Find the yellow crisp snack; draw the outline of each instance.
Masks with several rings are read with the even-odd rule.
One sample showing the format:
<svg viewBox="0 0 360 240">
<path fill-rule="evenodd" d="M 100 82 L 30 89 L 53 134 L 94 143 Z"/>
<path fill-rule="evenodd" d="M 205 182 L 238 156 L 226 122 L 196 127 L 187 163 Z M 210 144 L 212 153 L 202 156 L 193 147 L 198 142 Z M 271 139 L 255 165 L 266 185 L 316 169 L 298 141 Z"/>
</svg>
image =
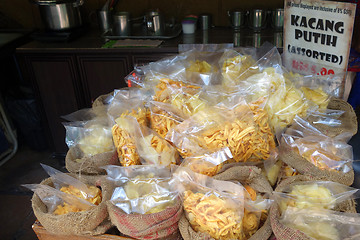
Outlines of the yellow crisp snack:
<svg viewBox="0 0 360 240">
<path fill-rule="evenodd" d="M 171 147 L 171 145 L 164 139 L 158 136 L 153 134 L 149 134 L 149 135 L 139 140 L 139 144 L 140 144 L 143 152 L 146 153 L 146 157 L 143 158 L 147 161 L 151 161 L 147 163 L 150 164 L 157 164 L 164 165 L 177 164 L 178 159 L 179 157 L 178 153 L 175 148 Z"/>
<path fill-rule="evenodd" d="M 97 125 L 92 125 L 92 126 L 88 128 L 90 132 L 90 134 L 81 139 L 78 144 L 79 147 L 85 155 L 94 155 L 105 152 L 114 150 L 113 149 L 113 144 L 110 133 L 109 136 L 103 126 Z"/>
<path fill-rule="evenodd" d="M 205 108 L 205 102 L 199 98 L 199 91 L 200 87 L 192 85 L 186 84 L 180 81 L 174 81 L 170 79 L 164 78 L 160 80 L 158 85 L 156 86 L 158 90 L 155 92 L 155 96 L 152 98 L 156 101 L 162 102 L 169 103 L 177 109 L 178 109 L 185 115 L 192 115 L 197 112 Z"/>
<path fill-rule="evenodd" d="M 329 209 L 333 208 L 335 203 L 335 199 L 332 195 L 331 191 L 327 188 L 314 183 L 315 184 L 303 185 L 297 185 L 293 186 L 291 192 L 289 192 L 291 198 L 281 201 L 280 202 L 280 209 L 282 212 L 285 211 L 288 206 L 295 207 L 301 209 L 312 208 Z"/>
<path fill-rule="evenodd" d="M 120 162 L 122 166 L 139 165 L 141 164 L 139 155 L 136 150 L 135 140 L 131 137 L 127 130 L 123 128 L 120 128 L 118 123 L 120 123 L 123 118 L 127 116 L 132 116 L 136 118 L 140 126 L 147 126 L 148 112 L 145 108 L 138 108 L 137 112 L 134 108 L 131 112 L 127 111 L 121 114 L 121 116 L 115 120 L 116 124 L 112 127 L 112 131 L 113 141 L 117 151 Z"/>
<path fill-rule="evenodd" d="M 93 197 L 86 197 L 86 193 L 83 192 L 71 185 L 67 186 L 69 187 L 63 187 L 59 190 L 65 193 L 73 195 L 77 197 L 85 200 L 95 205 L 99 205 L 101 203 L 102 199 L 102 194 L 100 189 L 94 186 L 89 186 L 88 188 L 90 192 Z M 84 210 L 75 206 L 65 203 L 62 205 L 58 205 L 55 211 L 54 210 L 54 214 L 59 215 L 66 214 L 70 212 L 79 212 Z"/>
<path fill-rule="evenodd" d="M 165 138 L 166 134 L 170 131 L 169 130 L 173 128 L 180 123 L 180 119 L 173 116 L 167 112 L 156 107 L 154 107 L 150 115 L 150 123 L 151 129 L 152 129 L 158 133 L 161 137 Z"/>
<path fill-rule="evenodd" d="M 309 141 L 303 138 L 300 138 L 295 140 L 294 147 L 295 150 L 300 153 L 300 155 L 308 161 L 310 162 L 320 169 L 325 170 L 330 170 L 339 171 L 341 166 L 335 163 L 343 160 L 340 157 L 336 155 L 337 150 L 335 146 L 334 146 L 330 149 L 325 150 L 321 148 L 321 142 Z M 299 148 L 303 149 L 301 152 Z"/>
<path fill-rule="evenodd" d="M 326 109 L 330 100 L 329 95 L 322 90 L 322 88 L 312 89 L 305 87 L 301 87 L 301 89 L 305 95 L 306 98 L 316 104 L 319 108 L 323 110 Z"/>
<path fill-rule="evenodd" d="M 236 209 L 236 205 L 233 203 L 229 203 L 228 200 L 220 198 L 214 194 L 206 195 L 199 193 L 194 193 L 188 190 L 184 194 L 184 200 L 183 205 L 189 221 L 193 229 L 196 231 L 207 233 L 212 237 L 216 239 L 226 240 L 227 239 L 244 239 L 244 236 L 242 222 L 243 212 Z"/>
<path fill-rule="evenodd" d="M 254 59 L 249 55 L 244 55 L 240 56 L 240 55 L 235 57 L 226 59 L 223 64 L 222 68 L 223 82 L 224 87 L 234 86 L 235 85 L 241 81 L 249 77 L 254 74 L 258 73 L 258 67 L 254 65 L 256 63 Z M 251 69 L 251 66 L 255 66 L 253 67 Z"/>
<path fill-rule="evenodd" d="M 217 165 L 205 160 L 205 159 L 195 159 L 192 161 L 188 161 L 184 163 L 183 164 L 184 167 L 188 167 L 194 172 L 209 176 L 213 176 L 217 174 L 221 169 L 222 168 L 224 163 L 220 163 Z"/>
<path fill-rule="evenodd" d="M 154 174 L 150 174 L 146 175 L 140 175 L 130 180 L 125 184 L 124 188 L 127 198 L 131 200 L 134 199 L 139 199 L 137 206 L 133 206 L 133 211 L 138 213 L 142 212 L 148 214 L 160 212 L 166 209 L 166 208 L 175 204 L 174 195 L 170 194 L 169 190 L 166 190 L 167 182 L 166 180 L 160 181 L 154 178 Z M 134 211 L 134 208 L 141 208 L 136 211 Z"/>
<path fill-rule="evenodd" d="M 187 68 L 186 71 L 202 73 L 209 73 L 211 71 L 212 67 L 210 64 L 205 61 L 196 60 L 194 63 L 194 61 L 190 61 L 190 67 Z"/>
<path fill-rule="evenodd" d="M 233 156 L 234 161 L 239 162 L 257 161 L 266 160 L 270 155 L 271 150 L 275 148 L 274 136 L 268 123 L 268 118 L 267 114 L 263 109 L 259 108 L 256 102 L 250 106 L 250 108 L 254 115 L 253 119 L 235 119 L 213 127 L 203 132 L 198 138 L 201 146 L 210 149 L 217 149 L 225 147 L 229 148 Z M 233 111 L 239 111 L 237 108 Z"/>
</svg>

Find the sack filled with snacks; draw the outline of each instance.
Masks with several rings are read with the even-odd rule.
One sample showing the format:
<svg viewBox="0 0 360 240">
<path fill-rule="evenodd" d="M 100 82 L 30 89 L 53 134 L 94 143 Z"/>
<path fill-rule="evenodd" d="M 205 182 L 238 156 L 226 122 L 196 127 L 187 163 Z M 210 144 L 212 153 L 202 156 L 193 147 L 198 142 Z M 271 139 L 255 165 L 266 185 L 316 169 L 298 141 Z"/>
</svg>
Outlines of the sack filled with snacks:
<svg viewBox="0 0 360 240">
<path fill-rule="evenodd" d="M 110 218 L 112 222 L 122 234 L 138 239 L 169 239 L 178 236 L 178 222 L 182 213 L 182 206 L 177 192 L 172 190 L 169 185 L 172 176 L 171 171 L 168 167 L 162 166 L 146 165 L 124 167 L 114 166 L 106 166 L 107 176 L 107 183 L 113 191 L 110 201 L 107 204 Z"/>
<path fill-rule="evenodd" d="M 321 179 L 303 175 L 300 175 L 291 177 L 284 180 L 278 185 L 273 193 L 276 202 L 270 207 L 270 218 L 273 231 L 277 239 L 309 239 L 307 238 L 302 238 L 302 233 L 286 226 L 282 224 L 279 220 L 288 207 L 295 207 L 309 211 L 312 209 L 324 209 L 343 212 L 355 213 L 356 211 L 354 199 L 359 197 L 359 190 L 339 183 L 321 180 Z"/>
<path fill-rule="evenodd" d="M 279 222 L 292 229 L 301 231 L 302 235 L 302 239 L 312 239 L 325 240 L 358 239 L 360 236 L 360 215 L 356 213 L 346 213 L 333 211 L 329 210 L 319 209 L 300 209 L 292 207 L 288 207 Z"/>
<path fill-rule="evenodd" d="M 188 157 L 184 159 L 183 160 L 180 166 L 189 168 L 190 169 L 194 172 L 202 174 L 209 176 L 213 176 L 217 174 L 223 167 L 225 163 L 233 158 L 233 157 L 229 148 L 225 146 L 225 148 L 218 150 L 220 151 L 212 152 L 206 151 L 201 153 L 201 152 L 197 153 L 192 156 Z"/>
<path fill-rule="evenodd" d="M 123 166 L 137 165 L 140 164 L 140 159 L 138 154 L 136 150 L 135 141 L 130 135 L 127 129 L 120 127 L 117 123 L 123 121 L 121 120 L 129 116 L 136 118 L 137 122 L 142 126 L 148 126 L 148 110 L 145 104 L 148 100 L 148 91 L 143 89 L 133 88 L 120 90 L 115 96 L 108 108 L 108 115 L 110 119 L 111 125 L 112 138 L 115 146 L 120 164 Z"/>
<path fill-rule="evenodd" d="M 282 136 L 279 147 L 281 159 L 284 163 L 293 168 L 299 173 L 313 176 L 322 177 L 330 181 L 338 182 L 350 186 L 354 180 L 354 171 L 352 166 L 353 156 L 352 146 L 347 144 L 340 136 L 337 136 L 341 139 L 331 138 L 325 135 L 302 118 L 296 117 L 294 123 Z"/>
<path fill-rule="evenodd" d="M 239 182 L 244 186 L 246 190 L 250 195 L 252 201 L 266 201 L 271 202 L 267 199 L 272 195 L 273 190 L 266 177 L 262 175 L 260 168 L 253 166 L 236 166 L 228 169 L 222 172 L 215 176 L 214 175 L 214 179 L 225 181 L 235 181 Z M 268 209 L 262 209 L 260 221 L 256 231 L 249 239 L 254 240 L 268 239 L 271 235 L 272 231 L 270 223 L 270 219 L 268 216 Z"/>
<path fill-rule="evenodd" d="M 100 167 L 110 164 L 117 164 L 117 154 L 112 139 L 111 129 L 107 124 L 107 119 L 103 117 L 99 117 L 88 121 L 80 121 L 63 123 L 66 130 L 66 142 L 69 148 L 69 150 L 66 155 L 65 161 L 67 170 L 74 173 L 95 174 L 104 173 L 104 170 Z"/>
<path fill-rule="evenodd" d="M 356 114 L 354 110 L 351 105 L 347 102 L 343 100 L 338 98 L 332 97 L 329 102 L 327 108 L 330 114 L 326 114 L 319 113 L 309 114 L 306 119 L 309 122 L 320 131 L 324 134 L 330 137 L 335 137 L 344 133 L 349 133 L 354 136 L 358 130 L 358 123 Z"/>
<path fill-rule="evenodd" d="M 99 235 L 104 233 L 113 226 L 110 221 L 107 210 L 106 201 L 110 199 L 111 193 L 101 182 L 100 177 L 96 176 L 68 174 L 52 169 L 51 172 L 51 177 L 44 180 L 39 184 L 26 184 L 24 186 L 34 191 L 32 199 L 32 208 L 36 217 L 44 228 L 50 233 L 60 235 Z"/>
<path fill-rule="evenodd" d="M 258 198 L 254 190 L 249 186 L 243 187 L 240 183 L 236 183 L 229 181 L 216 180 L 207 176 L 193 172 L 189 168 L 179 167 L 174 174 L 173 184 L 182 194 L 185 217 L 180 218 L 179 227 L 182 236 L 184 240 L 197 239 L 250 239 L 258 229 L 262 220 L 262 212 L 270 207 L 270 201 L 267 199 Z M 249 189 L 250 193 L 245 189 Z"/>
<path fill-rule="evenodd" d="M 179 155 L 175 148 L 163 138 L 151 129 L 138 123 L 135 117 L 126 116 L 116 120 L 116 124 L 121 129 L 125 129 L 129 135 L 132 140 L 133 138 L 135 150 L 139 158 L 140 164 L 145 164 L 166 165 L 175 164 L 179 163 Z"/>
</svg>

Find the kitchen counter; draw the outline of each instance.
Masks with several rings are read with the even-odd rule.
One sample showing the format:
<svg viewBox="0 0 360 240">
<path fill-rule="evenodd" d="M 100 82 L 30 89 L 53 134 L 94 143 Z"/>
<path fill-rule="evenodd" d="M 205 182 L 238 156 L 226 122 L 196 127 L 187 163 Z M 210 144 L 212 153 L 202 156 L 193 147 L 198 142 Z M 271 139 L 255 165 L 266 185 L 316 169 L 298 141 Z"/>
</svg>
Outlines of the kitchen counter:
<svg viewBox="0 0 360 240">
<path fill-rule="evenodd" d="M 18 48 L 17 51 L 21 53 L 30 51 L 33 52 L 39 51 L 58 52 L 76 51 L 77 52 L 99 51 L 106 52 L 151 52 L 155 51 L 160 52 L 172 52 L 177 53 L 179 44 L 209 44 L 232 43 L 235 47 L 242 46 L 259 47 L 266 41 L 271 43 L 281 49 L 282 47 L 282 32 L 274 32 L 271 28 L 258 33 L 253 32 L 248 29 L 244 29 L 235 32 L 232 28 L 222 27 L 215 27 L 204 31 L 199 29 L 193 34 L 180 34 L 179 36 L 169 39 L 163 40 L 163 43 L 159 46 L 155 48 L 146 47 L 126 48 L 101 48 L 107 40 L 102 35 L 99 31 L 93 30 L 89 30 L 82 36 L 68 42 L 53 42 L 33 41 Z"/>
</svg>

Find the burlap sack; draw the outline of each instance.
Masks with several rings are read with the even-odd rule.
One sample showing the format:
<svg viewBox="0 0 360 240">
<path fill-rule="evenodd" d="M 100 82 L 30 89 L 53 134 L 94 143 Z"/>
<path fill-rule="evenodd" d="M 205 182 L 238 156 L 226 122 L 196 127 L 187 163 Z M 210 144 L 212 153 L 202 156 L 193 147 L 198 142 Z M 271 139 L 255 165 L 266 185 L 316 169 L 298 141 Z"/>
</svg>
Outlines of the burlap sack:
<svg viewBox="0 0 360 240">
<path fill-rule="evenodd" d="M 287 227 L 279 222 L 280 212 L 278 204 L 274 203 L 271 207 L 269 216 L 271 224 L 272 230 L 277 240 L 287 240 L 291 239 L 300 240 L 311 240 L 305 234 L 297 230 Z M 281 192 L 290 184 L 298 182 L 307 181 L 324 180 L 324 179 L 311 176 L 298 175 L 296 176 L 290 177 L 284 180 L 276 187 L 275 192 Z M 348 200 L 336 205 L 334 210 L 336 211 L 356 213 L 356 208 L 354 200 Z"/>
<path fill-rule="evenodd" d="M 266 178 L 261 174 L 261 170 L 257 167 L 253 166 L 234 166 L 226 170 L 219 174 L 214 176 L 214 179 L 226 181 L 239 181 L 244 184 L 247 184 L 255 190 L 261 193 L 266 193 L 271 194 L 273 190 Z M 201 240 L 199 239 L 214 240 L 210 235 L 203 233 L 194 231 L 189 222 L 187 218 L 184 215 L 179 222 L 179 226 L 180 232 L 184 240 Z M 269 218 L 263 224 L 258 230 L 249 240 L 264 240 L 268 239 L 272 235 L 272 231 Z"/>
<path fill-rule="evenodd" d="M 33 195 L 32 200 L 32 208 L 36 217 L 44 228 L 50 233 L 60 235 L 99 235 L 104 233 L 113 226 L 109 219 L 107 210 L 106 201 L 111 198 L 111 192 L 99 182 L 99 177 L 95 176 L 86 176 L 82 175 L 81 177 L 76 177 L 80 180 L 84 183 L 90 185 L 100 186 L 102 191 L 102 202 L 97 206 L 91 208 L 90 210 L 86 211 L 70 213 L 62 215 L 57 215 L 49 213 L 46 206 L 36 194 Z M 41 184 L 52 186 L 54 185 L 50 177 L 41 182 Z M 74 177 L 77 176 L 70 174 Z"/>
<path fill-rule="evenodd" d="M 106 152 L 98 154 L 91 156 L 85 156 L 79 148 L 75 146 L 75 147 L 70 148 L 66 155 L 65 162 L 65 166 L 68 171 L 72 173 L 93 174 L 105 174 L 106 172 L 102 167 L 108 165 L 120 165 L 115 148 L 112 152 Z"/>
<path fill-rule="evenodd" d="M 280 143 L 280 158 L 283 162 L 287 164 L 303 175 L 307 175 L 315 177 L 319 177 L 324 179 L 328 181 L 332 181 L 340 183 L 349 186 L 353 184 L 354 178 L 354 171 L 351 163 L 347 163 L 347 165 L 351 170 L 345 173 L 339 171 L 320 169 L 310 162 L 301 156 L 295 151 L 282 139 Z"/>
<path fill-rule="evenodd" d="M 117 228 L 122 234 L 138 239 L 178 239 L 180 235 L 178 233 L 178 222 L 182 215 L 182 208 L 181 201 L 177 200 L 175 206 L 166 208 L 166 209 L 160 212 L 151 214 L 128 214 L 123 211 L 109 201 L 107 202 L 107 206 L 109 214 L 111 221 Z"/>
<path fill-rule="evenodd" d="M 307 121 L 319 130 L 324 134 L 330 137 L 335 137 L 342 133 L 347 132 L 351 133 L 352 135 L 356 134 L 358 130 L 358 126 L 357 117 L 355 112 L 351 105 L 347 102 L 341 99 L 335 98 L 331 98 L 329 103 L 328 105 L 328 109 L 337 110 L 341 110 L 345 112 L 339 119 L 341 121 L 341 125 L 339 126 L 330 126 L 323 124 L 318 123 L 314 123 L 317 119 L 318 118 L 311 115 L 308 116 Z"/>
</svg>

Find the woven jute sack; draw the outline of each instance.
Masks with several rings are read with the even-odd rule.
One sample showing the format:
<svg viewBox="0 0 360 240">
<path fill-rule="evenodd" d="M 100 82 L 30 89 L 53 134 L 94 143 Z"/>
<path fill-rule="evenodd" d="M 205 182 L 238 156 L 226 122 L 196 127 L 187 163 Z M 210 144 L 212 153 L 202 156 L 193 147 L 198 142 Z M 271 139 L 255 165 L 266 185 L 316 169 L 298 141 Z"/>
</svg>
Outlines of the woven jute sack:
<svg viewBox="0 0 360 240">
<path fill-rule="evenodd" d="M 182 215 L 182 206 L 179 198 L 174 206 L 166 208 L 166 209 L 160 212 L 151 214 L 128 214 L 109 201 L 107 203 L 108 210 L 111 221 L 117 228 L 122 234 L 129 236 L 136 239 L 179 239 L 180 236 L 178 232 L 178 222 Z"/>
<path fill-rule="evenodd" d="M 225 181 L 238 181 L 242 183 L 248 185 L 258 192 L 263 193 L 271 194 L 273 190 L 271 186 L 265 177 L 261 174 L 261 170 L 257 167 L 253 166 L 235 166 L 230 168 L 229 168 L 219 174 L 214 176 L 214 179 Z M 214 239 L 208 234 L 194 231 L 185 215 L 179 220 L 179 226 L 180 232 L 184 240 L 204 240 L 202 239 L 210 240 Z M 262 226 L 258 229 L 256 233 L 249 238 L 251 240 L 266 240 L 271 236 L 272 232 L 269 216 Z"/>
<path fill-rule="evenodd" d="M 274 203 L 270 208 L 270 212 L 269 216 L 271 224 L 272 230 L 277 240 L 290 240 L 288 239 L 295 240 L 309 240 L 312 239 L 308 237 L 303 233 L 301 231 L 290 228 L 284 225 L 279 222 L 280 216 L 280 212 L 278 204 Z M 288 186 L 293 183 L 301 182 L 306 181 L 310 181 L 325 180 L 322 178 L 318 178 L 310 176 L 299 175 L 291 177 L 284 180 L 276 187 L 275 192 L 281 192 Z M 351 199 L 352 200 L 347 200 L 336 205 L 334 211 L 339 211 L 343 212 L 356 213 L 356 206 L 355 201 Z"/>
<path fill-rule="evenodd" d="M 317 123 L 313 123 L 317 121 L 317 117 L 313 116 L 314 115 L 309 115 L 307 119 L 310 123 L 324 134 L 330 137 L 335 137 L 341 134 L 346 132 L 350 133 L 354 136 L 356 134 L 358 130 L 358 126 L 357 117 L 355 112 L 351 105 L 347 102 L 341 99 L 335 98 L 331 98 L 328 105 L 328 109 L 345 111 L 344 112 L 340 117 L 339 120 L 341 121 L 341 125 L 339 126 L 329 126 L 325 124 Z"/>
<path fill-rule="evenodd" d="M 97 186 L 101 187 L 102 193 L 102 201 L 99 205 L 92 207 L 87 211 L 73 212 L 62 215 L 56 215 L 48 212 L 47 207 L 36 194 L 33 195 L 32 200 L 32 208 L 36 217 L 44 228 L 50 233 L 60 235 L 99 235 L 104 233 L 113 226 L 108 216 L 106 201 L 111 198 L 111 192 L 104 186 L 100 182 L 98 176 L 87 176 L 83 175 L 79 177 L 71 173 L 70 175 L 77 178 L 85 184 Z M 52 186 L 54 186 L 50 177 L 41 182 L 41 184 Z"/>
<path fill-rule="evenodd" d="M 66 155 L 65 162 L 65 166 L 68 171 L 72 173 L 93 174 L 105 174 L 106 172 L 102 167 L 109 165 L 121 165 L 118 159 L 116 150 L 111 151 L 98 154 L 91 156 L 84 156 L 83 152 L 76 146 L 70 148 Z"/>
<path fill-rule="evenodd" d="M 137 239 L 152 239 L 163 240 L 167 239 L 172 240 L 180 239 L 180 234 L 178 228 L 178 223 L 182 215 L 183 211 L 182 204 L 180 198 L 175 200 L 175 205 L 167 208 L 161 212 L 149 214 L 139 214 L 135 213 L 129 214 L 126 213 L 121 209 L 115 205 L 110 201 L 107 202 L 107 207 L 110 219 L 113 225 L 115 225 L 121 234 Z M 116 186 L 114 182 L 104 178 L 103 184 L 104 184 L 113 192 Z"/>
<path fill-rule="evenodd" d="M 321 169 L 315 166 L 315 165 L 308 161 L 300 155 L 287 144 L 285 142 L 282 138 L 281 140 L 279 149 L 280 151 L 280 159 L 285 163 L 293 168 L 298 172 L 303 175 L 307 175 L 315 177 L 319 177 L 324 179 L 328 181 L 332 181 L 340 183 L 349 186 L 353 184 L 354 180 L 354 171 L 351 162 L 347 163 L 346 164 L 350 170 L 345 173 L 340 171 Z"/>
</svg>

